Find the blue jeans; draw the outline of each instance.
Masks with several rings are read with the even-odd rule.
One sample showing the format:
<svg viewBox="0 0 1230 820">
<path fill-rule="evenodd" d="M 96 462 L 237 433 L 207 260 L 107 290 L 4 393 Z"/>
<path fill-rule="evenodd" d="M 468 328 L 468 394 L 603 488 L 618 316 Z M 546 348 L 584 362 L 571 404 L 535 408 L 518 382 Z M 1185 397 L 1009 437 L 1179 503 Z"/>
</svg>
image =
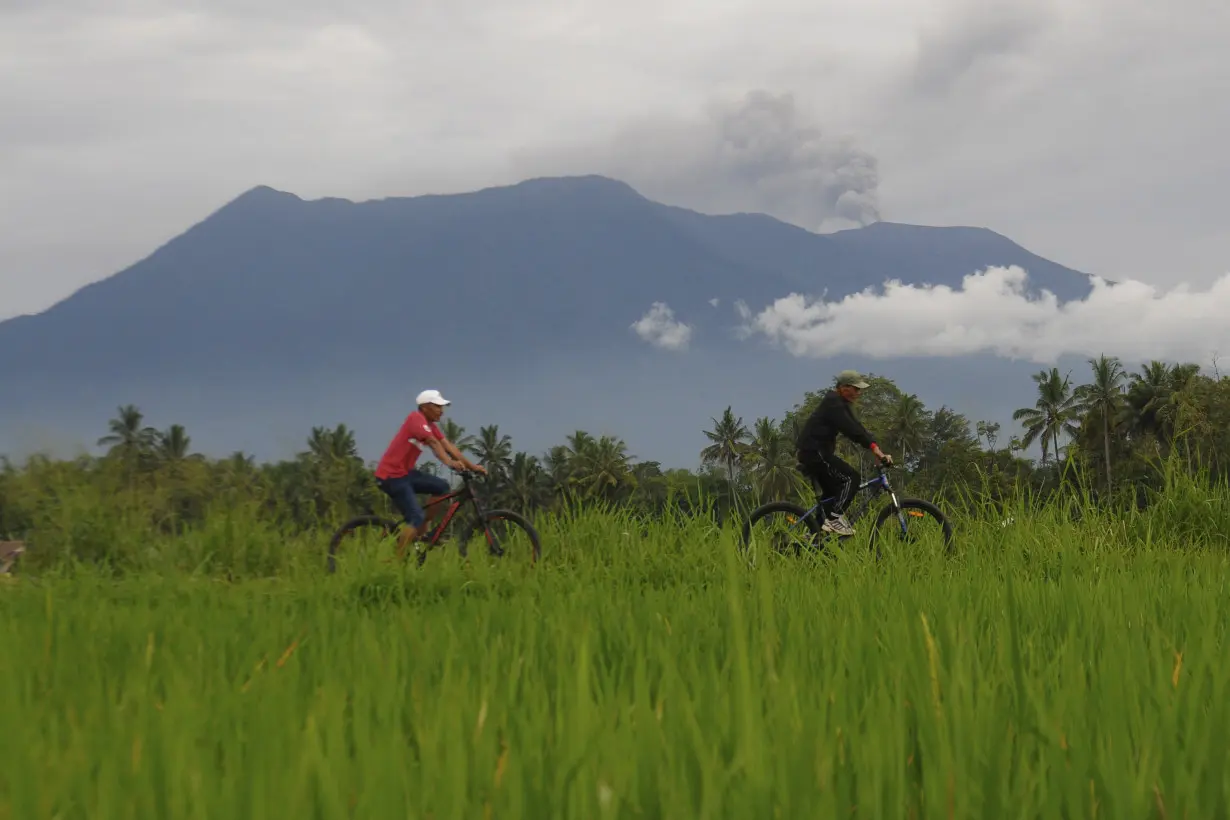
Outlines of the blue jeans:
<svg viewBox="0 0 1230 820">
<path fill-rule="evenodd" d="M 429 475 L 418 470 L 412 470 L 405 476 L 388 479 L 377 479 L 378 487 L 389 496 L 408 524 L 421 529 L 426 519 L 425 513 L 417 498 L 417 494 L 424 494 L 432 496 L 444 495 L 450 492 L 450 487 L 447 481 L 441 477 Z"/>
</svg>

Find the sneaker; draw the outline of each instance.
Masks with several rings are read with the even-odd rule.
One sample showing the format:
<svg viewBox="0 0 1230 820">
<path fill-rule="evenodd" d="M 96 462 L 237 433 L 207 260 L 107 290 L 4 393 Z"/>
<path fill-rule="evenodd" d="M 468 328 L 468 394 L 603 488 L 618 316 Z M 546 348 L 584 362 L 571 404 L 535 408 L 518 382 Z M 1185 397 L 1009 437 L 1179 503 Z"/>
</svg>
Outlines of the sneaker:
<svg viewBox="0 0 1230 820">
<path fill-rule="evenodd" d="M 848 537 L 854 535 L 855 531 L 846 519 L 844 515 L 827 518 L 822 526 L 822 530 L 829 532 L 842 537 Z"/>
</svg>

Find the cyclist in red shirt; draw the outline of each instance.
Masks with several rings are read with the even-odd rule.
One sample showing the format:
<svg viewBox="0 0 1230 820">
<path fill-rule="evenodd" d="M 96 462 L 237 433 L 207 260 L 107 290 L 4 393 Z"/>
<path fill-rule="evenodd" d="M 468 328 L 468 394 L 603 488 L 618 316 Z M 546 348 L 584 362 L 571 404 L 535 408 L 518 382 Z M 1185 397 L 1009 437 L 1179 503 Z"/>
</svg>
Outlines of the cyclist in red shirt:
<svg viewBox="0 0 1230 820">
<path fill-rule="evenodd" d="M 408 415 L 386 450 L 375 471 L 376 481 L 381 490 L 387 494 L 404 517 L 407 525 L 400 534 L 397 547 L 399 556 L 403 556 L 409 544 L 426 530 L 427 516 L 416 494 L 430 494 L 432 501 L 450 492 L 448 481 L 415 469 L 425 444 L 445 466 L 458 471 L 467 470 L 487 474 L 484 468 L 469 461 L 454 444 L 447 439 L 436 424 L 449 402 L 436 390 L 425 390 L 416 397 L 417 409 Z M 432 520 L 443 508 L 444 504 L 436 504 L 432 511 Z"/>
</svg>

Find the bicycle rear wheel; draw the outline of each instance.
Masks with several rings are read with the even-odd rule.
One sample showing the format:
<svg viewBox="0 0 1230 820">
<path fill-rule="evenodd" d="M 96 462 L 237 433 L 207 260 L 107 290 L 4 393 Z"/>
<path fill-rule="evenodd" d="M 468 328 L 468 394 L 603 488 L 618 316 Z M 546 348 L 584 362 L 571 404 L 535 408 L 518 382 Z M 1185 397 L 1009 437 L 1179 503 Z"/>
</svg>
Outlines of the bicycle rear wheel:
<svg viewBox="0 0 1230 820">
<path fill-rule="evenodd" d="M 757 547 L 763 546 L 781 553 L 797 555 L 805 549 L 815 549 L 820 543 L 821 531 L 813 516 L 807 516 L 807 510 L 801 506 L 788 501 L 777 501 L 764 504 L 753 511 L 743 526 L 741 549 L 746 552 L 754 543 Z"/>
<path fill-rule="evenodd" d="M 363 515 L 352 519 L 343 524 L 334 534 L 329 542 L 327 554 L 327 568 L 330 573 L 336 572 L 337 557 L 341 554 L 351 557 L 359 557 L 365 549 L 369 552 L 379 549 L 379 545 L 399 530 L 401 523 L 373 515 Z"/>
<path fill-rule="evenodd" d="M 496 557 L 513 556 L 528 556 L 531 563 L 536 563 L 540 557 L 540 538 L 532 524 L 522 515 L 510 510 L 487 510 L 481 520 L 476 518 L 464 534 L 458 546 L 461 555 L 466 557 L 469 544 L 474 536 L 479 535 L 488 548 L 488 553 Z"/>
</svg>

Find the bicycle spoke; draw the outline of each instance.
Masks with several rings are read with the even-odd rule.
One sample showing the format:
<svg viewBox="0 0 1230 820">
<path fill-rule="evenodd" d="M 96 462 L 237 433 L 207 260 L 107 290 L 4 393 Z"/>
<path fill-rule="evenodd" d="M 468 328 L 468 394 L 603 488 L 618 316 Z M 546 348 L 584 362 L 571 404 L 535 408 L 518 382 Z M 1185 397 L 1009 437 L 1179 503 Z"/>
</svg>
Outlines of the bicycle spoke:
<svg viewBox="0 0 1230 820">
<path fill-rule="evenodd" d="M 814 549 L 818 544 L 818 537 L 814 532 L 798 515 L 782 511 L 778 511 L 765 515 L 757 520 L 750 528 L 749 545 L 759 550 L 763 548 L 787 555 L 796 555 L 807 549 Z"/>
<path fill-rule="evenodd" d="M 478 527 L 470 545 L 472 549 L 484 544 L 488 553 L 497 557 L 510 556 L 532 556 L 533 548 L 529 536 L 519 523 L 508 519 L 496 517 L 486 519 L 482 526 Z"/>
<path fill-rule="evenodd" d="M 382 527 L 369 525 L 354 527 L 339 534 L 335 541 L 331 557 L 335 566 L 360 567 L 377 567 L 397 560 L 396 544 L 397 540 L 396 533 L 391 533 Z"/>
<path fill-rule="evenodd" d="M 912 507 L 902 507 L 899 516 L 896 510 L 891 510 L 879 527 L 878 538 L 881 548 L 893 549 L 904 546 L 912 552 L 944 551 L 947 547 L 943 522 L 926 510 Z"/>
</svg>

